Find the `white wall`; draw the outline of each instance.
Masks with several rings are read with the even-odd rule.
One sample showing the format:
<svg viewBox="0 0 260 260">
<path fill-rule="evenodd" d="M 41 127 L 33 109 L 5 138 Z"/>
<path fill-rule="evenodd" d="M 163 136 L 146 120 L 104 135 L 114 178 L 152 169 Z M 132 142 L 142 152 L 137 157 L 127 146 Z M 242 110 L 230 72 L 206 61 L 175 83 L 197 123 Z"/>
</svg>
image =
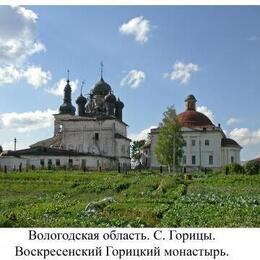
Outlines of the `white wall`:
<svg viewBox="0 0 260 260">
<path fill-rule="evenodd" d="M 116 157 L 120 158 L 121 157 L 130 157 L 129 151 L 130 141 L 126 139 L 120 138 L 116 138 Z"/>
<path fill-rule="evenodd" d="M 73 168 L 81 168 L 82 164 L 82 160 L 86 160 L 86 168 L 92 170 L 98 170 L 100 165 L 102 169 L 117 169 L 117 162 L 111 159 L 94 156 L 24 156 L 21 158 L 10 156 L 6 156 L 4 157 L 0 157 L 0 166 L 3 170 L 6 165 L 9 171 L 14 169 L 18 170 L 21 162 L 23 170 L 27 167 L 31 168 L 32 164 L 36 168 L 42 168 L 41 160 L 44 160 L 44 167 L 48 168 L 48 161 L 52 159 L 52 164 L 55 168 L 56 164 L 56 160 L 60 160 L 60 166 L 64 166 L 69 167 L 69 159 L 72 159 Z"/>
<path fill-rule="evenodd" d="M 23 170 L 26 167 L 27 161 L 28 160 L 16 157 L 11 156 L 7 157 L 0 157 L 0 166 L 1 170 L 4 170 L 5 165 L 9 171 L 12 170 L 18 170 L 21 163 Z"/>
<path fill-rule="evenodd" d="M 240 148 L 238 147 L 223 147 L 222 150 L 222 163 L 223 165 L 228 164 L 230 164 L 232 162 L 231 160 L 232 156 L 234 159 L 234 163 L 238 163 L 239 164 L 241 163 L 240 158 Z"/>
<path fill-rule="evenodd" d="M 186 142 L 186 146 L 182 147 L 184 152 L 183 155 L 186 156 L 186 164 L 183 164 L 183 161 L 180 163 L 184 166 L 188 167 L 221 168 L 222 166 L 222 153 L 221 146 L 222 132 L 214 130 L 198 131 L 189 128 L 183 127 L 182 130 L 183 137 Z M 152 131 L 151 134 L 150 162 L 150 168 L 157 168 L 161 166 L 157 161 L 155 150 L 156 145 L 157 141 L 157 137 L 158 133 Z M 210 165 L 209 158 L 210 155 L 213 156 L 213 163 Z M 195 164 L 192 164 L 192 156 L 195 156 L 196 160 Z M 209 145 L 205 145 L 205 140 L 209 140 Z M 195 146 L 192 145 L 192 140 L 195 140 Z"/>
<path fill-rule="evenodd" d="M 217 168 L 221 167 L 221 142 L 222 136 L 219 131 L 183 131 L 183 137 L 187 144 L 183 149 L 186 157 L 186 166 L 198 167 Z M 196 160 L 196 164 L 192 164 L 192 156 L 195 156 Z M 209 156 L 213 156 L 213 164 L 210 164 L 209 160 Z M 195 140 L 195 146 L 192 145 L 192 140 Z M 206 139 L 209 143 L 207 146 L 205 143 Z"/>
<path fill-rule="evenodd" d="M 114 119 L 103 120 L 97 121 L 93 119 L 89 120 L 83 117 L 84 118 L 77 118 L 82 120 L 64 121 L 63 124 L 63 140 L 65 149 L 72 149 L 81 152 L 89 153 L 93 153 L 107 156 L 116 157 L 127 156 L 127 152 L 120 152 L 124 150 L 127 151 L 130 143 L 128 140 L 115 138 L 115 132 L 126 137 L 126 125 Z M 99 138 L 95 141 L 95 133 L 98 133 Z M 125 146 L 125 149 L 122 149 L 122 146 Z"/>
</svg>

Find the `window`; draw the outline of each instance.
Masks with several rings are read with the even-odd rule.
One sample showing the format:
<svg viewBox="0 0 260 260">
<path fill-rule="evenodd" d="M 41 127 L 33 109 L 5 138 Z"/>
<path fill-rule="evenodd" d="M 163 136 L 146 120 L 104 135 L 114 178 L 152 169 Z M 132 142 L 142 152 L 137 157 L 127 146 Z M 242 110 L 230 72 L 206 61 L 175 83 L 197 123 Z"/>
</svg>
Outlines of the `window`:
<svg viewBox="0 0 260 260">
<path fill-rule="evenodd" d="M 209 140 L 205 140 L 205 146 L 209 146 Z"/>
<path fill-rule="evenodd" d="M 231 163 L 234 163 L 234 156 L 231 156 Z"/>
<path fill-rule="evenodd" d="M 86 159 L 82 159 L 81 162 L 81 168 L 84 169 L 86 168 Z"/>
<path fill-rule="evenodd" d="M 196 156 L 194 154 L 192 157 L 192 164 L 195 165 L 196 163 Z"/>
<path fill-rule="evenodd" d="M 122 145 L 121 150 L 121 151 L 124 156 L 125 152 L 125 145 Z"/>
<path fill-rule="evenodd" d="M 44 159 L 41 159 L 40 162 L 40 164 L 43 168 L 44 166 Z"/>
<path fill-rule="evenodd" d="M 183 155 L 183 164 L 186 164 L 186 155 Z"/>
<path fill-rule="evenodd" d="M 56 166 L 60 166 L 60 159 L 56 159 Z"/>
<path fill-rule="evenodd" d="M 183 142 L 183 146 L 187 146 L 187 143 L 185 139 Z"/>
<path fill-rule="evenodd" d="M 72 167 L 73 165 L 73 159 L 69 159 L 68 161 L 69 165 L 69 167 Z"/>
<path fill-rule="evenodd" d="M 95 136 L 94 138 L 97 142 L 99 139 L 99 133 L 95 133 Z"/>
<path fill-rule="evenodd" d="M 194 140 L 191 140 L 192 144 L 192 146 L 195 146 L 196 144 L 196 140 L 192 139 Z"/>
<path fill-rule="evenodd" d="M 52 163 L 52 159 L 49 159 L 48 161 L 48 165 L 50 165 L 51 167 Z"/>
<path fill-rule="evenodd" d="M 212 165 L 213 163 L 213 156 L 211 155 L 209 155 L 209 165 Z"/>
</svg>

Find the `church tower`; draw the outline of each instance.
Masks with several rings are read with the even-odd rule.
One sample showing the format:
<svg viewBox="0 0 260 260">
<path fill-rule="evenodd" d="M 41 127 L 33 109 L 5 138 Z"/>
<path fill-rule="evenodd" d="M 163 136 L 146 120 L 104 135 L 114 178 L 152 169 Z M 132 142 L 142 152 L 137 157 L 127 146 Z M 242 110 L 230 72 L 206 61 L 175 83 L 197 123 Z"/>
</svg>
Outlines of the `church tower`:
<svg viewBox="0 0 260 260">
<path fill-rule="evenodd" d="M 66 114 L 75 115 L 75 111 L 76 111 L 75 107 L 72 105 L 71 100 L 71 89 L 69 77 L 69 70 L 68 72 L 68 76 L 67 83 L 64 89 L 64 95 L 63 104 L 60 106 L 59 111 L 60 114 Z"/>
</svg>

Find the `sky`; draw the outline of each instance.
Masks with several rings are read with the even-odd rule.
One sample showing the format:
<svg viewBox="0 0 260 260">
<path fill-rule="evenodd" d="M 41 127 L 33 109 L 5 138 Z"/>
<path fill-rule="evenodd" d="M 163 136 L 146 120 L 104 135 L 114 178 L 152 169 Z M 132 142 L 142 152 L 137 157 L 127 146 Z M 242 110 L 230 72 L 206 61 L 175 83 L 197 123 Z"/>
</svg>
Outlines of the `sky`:
<svg viewBox="0 0 260 260">
<path fill-rule="evenodd" d="M 215 124 L 220 123 L 227 136 L 233 138 L 242 146 L 241 159 L 246 160 L 260 156 L 260 32 L 260 6 L 117 6 L 0 6 L 0 143 L 4 149 L 13 149 L 14 137 L 17 137 L 17 149 L 27 148 L 32 143 L 53 136 L 53 114 L 57 112 L 63 98 L 63 90 L 69 69 L 72 88 L 73 105 L 80 92 L 81 81 L 85 81 L 83 93 L 87 94 L 100 77 L 100 61 L 104 64 L 103 78 L 111 85 L 115 95 L 124 102 L 123 119 L 129 126 L 128 135 L 133 139 L 143 138 L 151 127 L 156 127 L 161 120 L 163 113 L 168 106 L 174 105 L 178 113 L 184 112 L 184 99 L 189 94 L 194 94 L 197 100 L 197 110 L 209 116 Z"/>
</svg>

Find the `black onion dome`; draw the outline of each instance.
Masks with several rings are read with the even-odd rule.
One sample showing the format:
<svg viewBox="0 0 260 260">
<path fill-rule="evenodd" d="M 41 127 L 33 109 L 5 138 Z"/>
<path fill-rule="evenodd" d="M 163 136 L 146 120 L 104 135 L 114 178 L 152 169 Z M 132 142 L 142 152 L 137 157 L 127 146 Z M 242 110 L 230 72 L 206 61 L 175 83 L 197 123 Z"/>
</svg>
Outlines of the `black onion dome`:
<svg viewBox="0 0 260 260">
<path fill-rule="evenodd" d="M 115 104 L 116 102 L 116 98 L 114 94 L 110 92 L 110 93 L 105 96 L 105 100 L 106 102 Z"/>
<path fill-rule="evenodd" d="M 68 114 L 75 115 L 76 108 L 70 103 L 64 103 L 60 106 L 59 110 L 60 114 Z"/>
<path fill-rule="evenodd" d="M 117 107 L 123 109 L 124 108 L 124 104 L 118 97 L 117 104 L 116 102 Z"/>
<path fill-rule="evenodd" d="M 76 103 L 79 104 L 86 104 L 87 103 L 87 99 L 81 94 L 76 100 Z"/>
<path fill-rule="evenodd" d="M 100 80 L 100 81 L 97 82 L 94 86 L 92 93 L 95 95 L 102 95 L 104 96 L 109 94 L 111 90 L 111 86 L 103 80 L 102 76 Z"/>
<path fill-rule="evenodd" d="M 60 107 L 59 110 L 60 114 L 68 114 L 75 115 L 75 111 L 76 111 L 75 107 L 72 105 L 71 100 L 71 89 L 70 82 L 71 81 L 67 80 L 67 83 L 64 89 L 64 99 L 63 103 Z"/>
</svg>

